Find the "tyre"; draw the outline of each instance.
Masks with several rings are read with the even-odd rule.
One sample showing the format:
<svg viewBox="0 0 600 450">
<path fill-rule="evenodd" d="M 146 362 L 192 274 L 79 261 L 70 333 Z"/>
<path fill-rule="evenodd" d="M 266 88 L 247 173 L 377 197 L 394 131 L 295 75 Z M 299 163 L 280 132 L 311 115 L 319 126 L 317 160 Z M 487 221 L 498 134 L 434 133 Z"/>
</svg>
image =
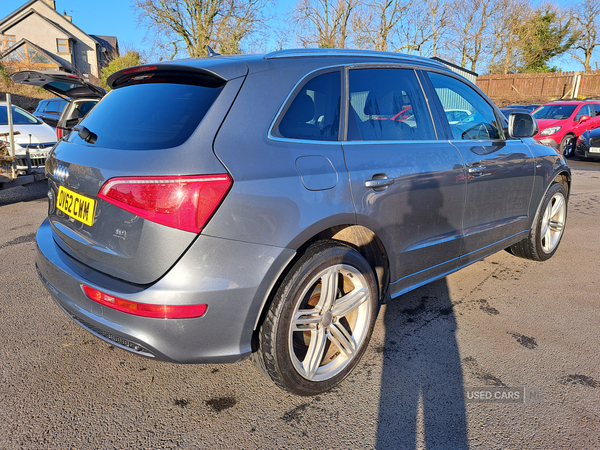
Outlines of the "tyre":
<svg viewBox="0 0 600 450">
<path fill-rule="evenodd" d="M 367 261 L 356 251 L 350 247 L 329 241 L 322 241 L 310 246 L 293 266 L 278 289 L 260 331 L 259 349 L 254 356 L 255 363 L 281 388 L 296 395 L 308 396 L 322 393 L 339 384 L 357 365 L 368 345 L 379 308 L 378 289 L 374 273 Z"/>
<path fill-rule="evenodd" d="M 571 135 L 567 135 L 565 136 L 564 136 L 560 144 L 559 149 L 563 155 L 567 158 L 572 156 L 574 153 L 575 148 L 576 144 L 576 140 L 575 136 Z"/>
<path fill-rule="evenodd" d="M 567 214 L 567 193 L 565 187 L 558 183 L 554 183 L 548 190 L 538 210 L 531 229 L 527 238 L 510 247 L 510 252 L 517 256 L 537 261 L 544 261 L 552 257 L 556 251 L 563 235 Z"/>
</svg>

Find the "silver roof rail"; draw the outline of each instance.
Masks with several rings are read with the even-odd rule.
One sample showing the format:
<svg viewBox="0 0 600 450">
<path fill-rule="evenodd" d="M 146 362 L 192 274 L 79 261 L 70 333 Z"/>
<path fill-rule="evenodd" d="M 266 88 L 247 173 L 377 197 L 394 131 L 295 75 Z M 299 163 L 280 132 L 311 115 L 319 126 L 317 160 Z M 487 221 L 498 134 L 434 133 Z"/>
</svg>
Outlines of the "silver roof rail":
<svg viewBox="0 0 600 450">
<path fill-rule="evenodd" d="M 290 49 L 275 51 L 264 55 L 264 59 L 275 59 L 301 57 L 335 57 L 339 56 L 352 57 L 365 57 L 404 60 L 405 61 L 409 60 L 423 62 L 437 66 L 443 66 L 443 64 L 426 57 L 398 53 L 369 50 L 347 49 Z"/>
</svg>

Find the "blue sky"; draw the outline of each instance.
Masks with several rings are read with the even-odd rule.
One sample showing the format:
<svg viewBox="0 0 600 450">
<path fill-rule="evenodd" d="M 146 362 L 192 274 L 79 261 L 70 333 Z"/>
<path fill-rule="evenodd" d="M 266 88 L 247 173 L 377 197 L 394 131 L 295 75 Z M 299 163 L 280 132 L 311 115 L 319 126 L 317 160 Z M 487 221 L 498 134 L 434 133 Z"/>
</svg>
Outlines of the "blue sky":
<svg viewBox="0 0 600 450">
<path fill-rule="evenodd" d="M 83 0 L 56 0 L 56 10 L 61 13 L 65 12 L 73 17 L 73 23 L 89 34 L 117 36 L 121 49 L 134 48 L 143 51 L 147 54 L 152 54 L 152 49 L 145 38 L 147 29 L 138 24 L 135 11 L 129 0 L 105 0 L 101 1 Z M 0 18 L 3 18 L 27 2 L 25 0 L 0 0 Z M 551 62 L 564 70 L 582 70 L 581 64 L 571 57 L 567 55 L 558 60 Z M 295 4 L 296 0 L 279 0 L 277 6 L 278 16 L 280 17 Z M 275 43 L 267 43 L 265 50 L 275 50 Z M 561 0 L 556 3 L 567 5 L 570 0 Z M 598 55 L 593 59 L 598 61 Z M 535 3 L 539 3 L 543 0 L 539 0 Z"/>
</svg>

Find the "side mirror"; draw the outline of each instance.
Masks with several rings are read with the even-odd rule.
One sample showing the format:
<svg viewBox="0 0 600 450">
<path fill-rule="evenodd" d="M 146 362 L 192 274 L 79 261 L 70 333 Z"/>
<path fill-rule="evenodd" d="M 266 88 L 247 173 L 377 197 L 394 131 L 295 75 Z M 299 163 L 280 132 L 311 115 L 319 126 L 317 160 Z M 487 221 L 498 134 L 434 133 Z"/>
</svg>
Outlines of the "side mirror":
<svg viewBox="0 0 600 450">
<path fill-rule="evenodd" d="M 515 138 L 526 138 L 535 136 L 538 133 L 539 129 L 536 121 L 529 113 L 511 113 L 508 118 L 508 132 L 510 137 Z"/>
<path fill-rule="evenodd" d="M 582 115 L 580 118 L 579 122 L 580 124 L 591 119 L 592 118 L 588 115 Z"/>
</svg>

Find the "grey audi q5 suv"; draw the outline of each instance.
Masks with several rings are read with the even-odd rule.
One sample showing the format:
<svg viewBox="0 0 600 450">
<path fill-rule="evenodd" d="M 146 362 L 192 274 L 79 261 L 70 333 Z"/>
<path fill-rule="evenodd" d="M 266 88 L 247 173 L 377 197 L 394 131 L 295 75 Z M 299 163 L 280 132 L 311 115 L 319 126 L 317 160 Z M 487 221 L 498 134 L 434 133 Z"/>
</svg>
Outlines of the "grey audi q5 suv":
<svg viewBox="0 0 600 450">
<path fill-rule="evenodd" d="M 360 361 L 369 341 L 380 304 L 501 250 L 541 262 L 553 256 L 564 232 L 571 175 L 563 156 L 531 139 L 538 129 L 530 114 L 511 114 L 507 119 L 477 87 L 434 60 L 380 52 L 337 50 L 286 50 L 263 55 L 198 58 L 139 66 L 116 72 L 108 80 L 112 90 L 56 149 L 47 162 L 49 213 L 37 234 L 39 276 L 54 300 L 71 318 L 93 334 L 119 348 L 148 358 L 179 363 L 225 363 L 253 356 L 256 365 L 280 387 L 297 395 L 315 395 L 340 383 Z M 467 111 L 462 120 L 449 122 L 445 110 Z"/>
</svg>

